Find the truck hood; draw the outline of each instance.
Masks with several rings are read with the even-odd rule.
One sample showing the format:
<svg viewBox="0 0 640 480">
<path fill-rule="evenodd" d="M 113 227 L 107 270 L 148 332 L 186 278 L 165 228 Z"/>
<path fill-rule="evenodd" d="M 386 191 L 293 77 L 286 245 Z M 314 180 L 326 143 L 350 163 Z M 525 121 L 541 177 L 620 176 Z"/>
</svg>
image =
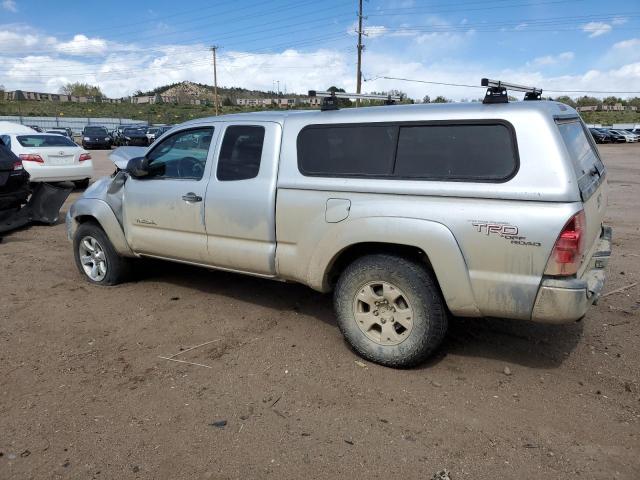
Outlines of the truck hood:
<svg viewBox="0 0 640 480">
<path fill-rule="evenodd" d="M 149 148 L 146 147 L 124 146 L 116 149 L 109 155 L 109 159 L 114 163 L 119 170 L 123 170 L 126 169 L 127 164 L 131 159 L 144 156 Z"/>
</svg>

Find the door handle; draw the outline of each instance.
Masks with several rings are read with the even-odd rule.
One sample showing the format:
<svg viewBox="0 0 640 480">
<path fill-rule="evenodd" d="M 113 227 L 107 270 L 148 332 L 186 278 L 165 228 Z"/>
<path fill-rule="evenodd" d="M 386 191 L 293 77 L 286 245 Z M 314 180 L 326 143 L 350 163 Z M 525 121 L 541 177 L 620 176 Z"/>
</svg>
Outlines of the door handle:
<svg viewBox="0 0 640 480">
<path fill-rule="evenodd" d="M 192 192 L 190 192 L 182 196 L 183 200 L 189 203 L 201 202 L 202 201 L 202 197 L 197 195 Z"/>
</svg>

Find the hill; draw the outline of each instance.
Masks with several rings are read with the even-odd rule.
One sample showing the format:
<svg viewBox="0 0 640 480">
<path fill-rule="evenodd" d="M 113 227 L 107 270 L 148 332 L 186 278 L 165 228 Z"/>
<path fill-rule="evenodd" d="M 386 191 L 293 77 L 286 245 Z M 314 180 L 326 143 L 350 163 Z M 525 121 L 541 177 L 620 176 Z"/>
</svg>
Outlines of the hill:
<svg viewBox="0 0 640 480">
<path fill-rule="evenodd" d="M 201 99 L 213 99 L 214 95 L 214 89 L 212 85 L 198 83 L 188 81 L 184 81 L 157 87 L 158 88 L 144 92 L 138 91 L 133 96 L 149 96 L 158 94 L 163 95 L 179 97 L 184 96 L 190 96 Z M 228 98 L 234 103 L 237 98 L 268 98 L 275 97 L 278 93 L 271 91 L 250 90 L 243 88 L 218 86 L 218 94 L 222 103 Z M 304 96 L 297 94 L 286 94 L 287 98 L 300 97 Z"/>
</svg>

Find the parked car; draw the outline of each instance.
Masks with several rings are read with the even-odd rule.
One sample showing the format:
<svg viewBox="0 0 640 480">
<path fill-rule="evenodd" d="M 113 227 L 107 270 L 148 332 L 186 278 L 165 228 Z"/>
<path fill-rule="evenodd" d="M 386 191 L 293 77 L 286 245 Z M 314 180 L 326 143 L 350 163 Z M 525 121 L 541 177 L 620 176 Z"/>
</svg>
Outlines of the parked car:
<svg viewBox="0 0 640 480">
<path fill-rule="evenodd" d="M 22 162 L 4 143 L 0 137 L 0 234 L 26 225 L 32 222 L 52 224 L 57 222 L 60 208 L 72 190 L 41 183 L 32 189 L 29 181 L 30 177 L 28 173 L 24 168 Z"/>
<path fill-rule="evenodd" d="M 162 133 L 162 126 L 152 126 L 147 128 L 146 134 L 148 141 L 149 145 L 155 141 Z"/>
<path fill-rule="evenodd" d="M 621 131 L 625 132 L 633 136 L 635 141 L 638 142 L 636 141 L 640 140 L 640 132 L 636 132 L 632 129 L 622 129 Z"/>
<path fill-rule="evenodd" d="M 95 148 L 110 149 L 112 144 L 112 139 L 108 131 L 105 127 L 97 126 L 85 126 L 82 132 L 82 147 L 86 149 Z"/>
<path fill-rule="evenodd" d="M 54 131 L 63 133 L 66 136 L 71 139 L 73 138 L 73 133 L 71 129 L 72 128 L 64 127 L 52 127 L 54 128 L 49 128 L 48 131 Z"/>
<path fill-rule="evenodd" d="M 130 146 L 145 146 L 149 145 L 149 141 L 146 134 L 147 132 L 146 127 L 129 127 L 123 129 L 122 137 L 121 141 L 123 145 Z"/>
<path fill-rule="evenodd" d="M 602 144 L 607 143 L 611 143 L 613 140 L 612 136 L 595 128 L 589 128 L 589 130 L 593 138 L 596 142 L 597 143 Z"/>
<path fill-rule="evenodd" d="M 33 132 L 33 134 L 16 134 L 0 135 L 5 145 L 9 147 L 21 160 L 24 167 L 30 175 L 31 182 L 48 182 L 73 181 L 78 187 L 83 188 L 87 186 L 93 173 L 93 167 L 91 155 L 67 137 L 59 135 Z"/>
<path fill-rule="evenodd" d="M 623 135 L 615 132 L 610 129 L 602 128 L 599 129 L 599 131 L 606 134 L 610 136 L 612 143 L 625 143 L 627 138 Z"/>
<path fill-rule="evenodd" d="M 624 130 L 612 129 L 608 130 L 614 134 L 624 137 L 625 141 L 628 143 L 638 142 L 638 136 L 635 135 Z"/>
<path fill-rule="evenodd" d="M 26 125 L 30 128 L 38 132 L 42 133 L 43 131 L 44 130 L 40 127 L 35 125 Z"/>
<path fill-rule="evenodd" d="M 112 155 L 121 171 L 96 182 L 70 207 L 66 221 L 77 267 L 86 280 L 97 285 L 112 285 L 124 281 L 135 257 L 152 257 L 304 284 L 323 293 L 332 290 L 338 326 L 354 350 L 366 359 L 393 367 L 413 366 L 431 355 L 444 338 L 449 314 L 470 317 L 495 317 L 565 324 L 581 318 L 602 291 L 610 248 L 611 229 L 602 225 L 607 201 L 606 170 L 588 130 L 574 109 L 554 101 L 494 102 L 482 103 L 398 105 L 329 111 L 295 111 L 236 114 L 195 120 L 179 125 L 149 148 L 117 149 Z"/>
</svg>

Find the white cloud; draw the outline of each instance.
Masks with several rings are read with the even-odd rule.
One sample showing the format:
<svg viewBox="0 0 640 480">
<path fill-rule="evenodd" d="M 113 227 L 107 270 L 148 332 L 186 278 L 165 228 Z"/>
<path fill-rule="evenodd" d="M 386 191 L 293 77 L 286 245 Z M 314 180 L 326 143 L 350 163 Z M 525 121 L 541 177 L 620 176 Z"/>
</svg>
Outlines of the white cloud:
<svg viewBox="0 0 640 480">
<path fill-rule="evenodd" d="M 14 13 L 18 11 L 18 9 L 15 1 L 13 0 L 3 0 L 1 4 L 3 9 Z"/>
<path fill-rule="evenodd" d="M 609 33 L 612 29 L 612 25 L 602 22 L 590 22 L 582 26 L 582 30 L 587 33 L 589 33 L 589 37 L 593 38 Z"/>
<path fill-rule="evenodd" d="M 640 48 L 640 38 L 634 38 L 632 39 L 626 40 L 615 43 L 613 46 L 614 49 L 624 50 L 625 49 Z"/>
<path fill-rule="evenodd" d="M 557 55 L 548 55 L 540 57 L 535 58 L 531 63 L 531 65 L 539 66 L 552 65 L 567 62 L 573 60 L 574 56 L 574 53 L 570 51 L 564 52 Z"/>
<path fill-rule="evenodd" d="M 371 25 L 367 25 L 364 30 L 368 38 L 374 38 L 382 36 L 387 32 L 387 28 L 385 26 Z"/>
<path fill-rule="evenodd" d="M 105 53 L 108 48 L 107 41 L 99 38 L 88 38 L 87 36 L 80 34 L 76 34 L 71 41 L 57 43 L 55 46 L 56 50 L 62 53 L 70 55 L 99 55 Z"/>
<path fill-rule="evenodd" d="M 81 81 L 99 85 L 108 96 L 117 97 L 183 80 L 212 84 L 211 56 L 206 44 L 178 45 L 123 45 L 79 34 L 67 42 L 27 29 L 12 29 L 0 27 L 0 45 L 7 46 L 0 54 L 0 83 L 11 89 L 55 92 L 67 82 Z M 640 38 L 632 38 L 613 44 L 606 54 L 610 63 L 599 60 L 597 69 L 585 68 L 574 75 L 552 76 L 544 73 L 547 65 L 561 65 L 574 59 L 574 52 L 568 51 L 539 57 L 531 61 L 513 65 L 510 69 L 496 69 L 490 56 L 468 61 L 456 60 L 456 50 L 471 42 L 473 33 L 423 32 L 399 29 L 384 32 L 385 40 L 370 42 L 365 53 L 364 70 L 367 78 L 389 76 L 441 82 L 478 85 L 481 77 L 497 78 L 518 83 L 535 85 L 545 89 L 637 91 L 640 83 Z M 353 52 L 325 48 L 306 52 L 290 49 L 275 53 L 255 54 L 245 51 L 223 50 L 219 52 L 218 79 L 220 85 L 272 91 L 274 80 L 280 80 L 281 89 L 286 85 L 288 92 L 303 93 L 310 89 L 324 89 L 332 85 L 355 91 L 355 70 Z M 413 98 L 442 95 L 454 99 L 483 97 L 483 88 L 464 88 L 379 79 L 363 83 L 363 91 L 381 91 L 399 88 Z M 407 35 L 400 48 L 390 48 L 388 38 L 399 35 L 404 31 Z M 580 68 L 575 61 L 571 68 Z M 35 56 L 27 52 L 41 52 Z"/>
<path fill-rule="evenodd" d="M 614 25 L 622 25 L 628 22 L 628 18 L 624 17 L 617 17 L 613 19 L 611 23 Z"/>
</svg>

